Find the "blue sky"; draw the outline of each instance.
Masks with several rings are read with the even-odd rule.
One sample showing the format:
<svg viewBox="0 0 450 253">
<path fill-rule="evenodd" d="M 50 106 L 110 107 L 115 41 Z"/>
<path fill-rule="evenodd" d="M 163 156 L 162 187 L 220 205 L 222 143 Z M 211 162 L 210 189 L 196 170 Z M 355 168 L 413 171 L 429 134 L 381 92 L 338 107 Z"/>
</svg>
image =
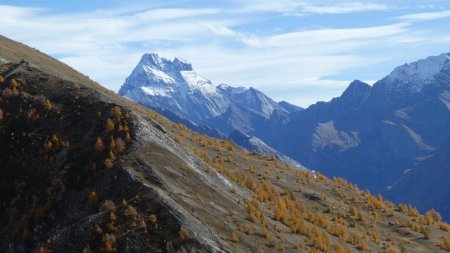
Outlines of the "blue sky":
<svg viewBox="0 0 450 253">
<path fill-rule="evenodd" d="M 302 106 L 307 106 L 317 101 L 326 101 L 341 94 L 351 80 L 358 79 L 372 83 L 390 73 L 394 67 L 428 56 L 450 51 L 450 2 L 430 0 L 418 1 L 327 1 L 287 0 L 169 1 L 80 0 L 76 1 L 36 1 L 26 0 L 0 1 L 0 12 L 1 34 L 39 49 L 74 67 L 110 89 L 117 91 L 144 52 L 155 52 L 167 58 L 179 57 L 190 61 L 199 74 L 217 84 L 222 83 L 238 86 L 254 86 L 278 101 L 283 100 Z"/>
</svg>

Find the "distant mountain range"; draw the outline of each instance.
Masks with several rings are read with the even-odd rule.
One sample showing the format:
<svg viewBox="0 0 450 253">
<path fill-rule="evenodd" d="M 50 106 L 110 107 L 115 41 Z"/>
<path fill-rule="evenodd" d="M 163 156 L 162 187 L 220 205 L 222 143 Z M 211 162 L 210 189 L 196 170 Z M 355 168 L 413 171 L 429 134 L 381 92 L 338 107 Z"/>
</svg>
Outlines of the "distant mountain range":
<svg viewBox="0 0 450 253">
<path fill-rule="evenodd" d="M 277 103 L 261 92 L 253 88 L 233 87 L 222 84 L 216 86 L 206 79 L 199 76 L 188 62 L 177 59 L 171 61 L 154 54 L 145 54 L 118 93 L 152 108 L 162 108 L 197 125 L 215 129 L 232 138 L 248 136 L 247 141 L 255 136 L 276 150 L 293 158 L 309 168 L 318 170 L 329 176 L 341 176 L 375 193 L 382 193 L 393 201 L 412 203 L 422 210 L 434 208 L 441 212 L 445 218 L 450 219 L 450 133 L 450 69 L 449 54 L 442 54 L 397 67 L 387 76 L 371 86 L 361 81 L 353 81 L 342 95 L 327 102 L 319 102 L 305 109 L 285 102 Z"/>
</svg>

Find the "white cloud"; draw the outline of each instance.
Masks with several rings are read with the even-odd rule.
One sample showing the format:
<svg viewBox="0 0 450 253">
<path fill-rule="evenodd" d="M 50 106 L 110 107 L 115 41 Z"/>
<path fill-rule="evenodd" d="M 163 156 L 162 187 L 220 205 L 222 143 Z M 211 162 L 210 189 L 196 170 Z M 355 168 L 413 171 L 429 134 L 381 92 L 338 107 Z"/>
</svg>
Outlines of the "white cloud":
<svg viewBox="0 0 450 253">
<path fill-rule="evenodd" d="M 38 13 L 44 12 L 46 10 L 43 8 L 28 8 L 18 7 L 7 5 L 0 5 L 0 13 L 2 13 L 2 18 L 17 18 L 22 16 L 33 15 L 37 14 Z"/>
<path fill-rule="evenodd" d="M 446 11 L 430 12 L 417 13 L 405 15 L 398 17 L 398 19 L 406 21 L 427 21 L 441 19 L 450 17 L 450 10 L 444 10 Z"/>
<path fill-rule="evenodd" d="M 306 5 L 301 8 L 301 12 L 321 14 L 341 14 L 361 12 L 374 11 L 384 11 L 388 10 L 388 6 L 383 4 L 368 3 L 358 2 L 351 3 L 341 3 L 333 5 Z"/>
<path fill-rule="evenodd" d="M 345 14 L 361 12 L 376 11 L 384 11 L 389 10 L 389 6 L 385 4 L 372 3 L 368 2 L 350 2 L 340 3 L 323 1 L 319 4 L 315 1 L 281 0 L 276 1 L 268 0 L 245 0 L 247 1 L 235 0 L 244 6 L 238 9 L 242 12 L 279 12 L 292 15 L 319 14 Z"/>
<path fill-rule="evenodd" d="M 135 15 L 131 16 L 131 19 L 139 19 L 140 21 L 159 20 L 176 19 L 192 17 L 198 16 L 218 14 L 221 10 L 213 8 L 199 9 L 193 9 L 171 8 L 167 9 L 159 9 L 149 10 L 142 12 L 138 13 Z"/>
<path fill-rule="evenodd" d="M 332 29 L 320 29 L 296 32 L 282 34 L 270 37 L 267 41 L 267 44 L 271 46 L 284 46 L 282 47 L 297 45 L 305 43 L 309 44 L 322 43 L 328 43 L 346 40 L 355 40 L 366 39 L 381 38 L 406 32 L 408 28 L 406 24 L 399 23 L 391 25 L 360 28 Z"/>
<path fill-rule="evenodd" d="M 251 47 L 255 47 L 259 48 L 265 46 L 263 42 L 261 40 L 254 36 L 250 36 L 239 32 L 237 32 L 221 24 L 214 24 L 208 23 L 210 24 L 206 24 L 206 25 L 215 35 L 232 38 L 239 42 L 240 42 L 247 46 Z"/>
<path fill-rule="evenodd" d="M 306 46 L 318 48 L 317 43 L 326 43 L 355 40 L 364 40 L 385 37 L 405 33 L 408 29 L 408 24 L 398 23 L 399 24 L 359 28 L 344 28 L 340 29 L 336 28 L 330 29 L 315 29 L 302 31 L 283 33 L 271 36 L 263 37 L 259 37 L 243 34 L 223 25 L 211 24 L 207 24 L 207 26 L 215 35 L 233 38 L 238 41 L 250 47 L 262 48 L 263 47 L 272 47 L 276 48 L 285 47 L 295 47 Z M 332 46 L 337 50 L 334 51 L 339 51 L 340 46 L 336 44 Z"/>
</svg>

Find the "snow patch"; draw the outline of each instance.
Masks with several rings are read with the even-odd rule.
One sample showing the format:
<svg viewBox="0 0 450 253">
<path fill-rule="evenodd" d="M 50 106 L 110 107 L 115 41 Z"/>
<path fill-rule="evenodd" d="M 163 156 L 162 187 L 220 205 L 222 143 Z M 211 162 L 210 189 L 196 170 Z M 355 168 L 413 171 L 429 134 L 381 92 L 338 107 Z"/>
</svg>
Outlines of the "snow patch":
<svg viewBox="0 0 450 253">
<path fill-rule="evenodd" d="M 160 88 L 156 87 L 146 87 L 144 86 L 139 88 L 142 90 L 143 90 L 143 92 L 151 96 L 163 96 L 167 97 L 170 96 L 170 91 L 167 89 Z"/>
<path fill-rule="evenodd" d="M 192 88 L 198 90 L 203 94 L 217 93 L 217 91 L 210 81 L 204 78 L 199 75 L 194 71 L 180 71 L 180 73 L 185 81 L 186 81 L 187 85 Z"/>
<path fill-rule="evenodd" d="M 149 66 L 143 66 L 143 68 L 149 78 L 159 82 L 162 82 L 170 84 L 174 84 L 175 82 L 175 80 L 164 72 L 160 70 L 153 68 Z"/>
<path fill-rule="evenodd" d="M 449 61 L 450 58 L 448 53 L 437 56 L 431 56 L 424 59 L 397 67 L 386 78 L 387 82 L 391 84 L 397 84 L 393 86 L 397 86 L 400 84 L 409 83 L 412 90 L 419 91 L 423 88 L 423 86 L 432 82 L 436 74 L 440 72 Z"/>
</svg>

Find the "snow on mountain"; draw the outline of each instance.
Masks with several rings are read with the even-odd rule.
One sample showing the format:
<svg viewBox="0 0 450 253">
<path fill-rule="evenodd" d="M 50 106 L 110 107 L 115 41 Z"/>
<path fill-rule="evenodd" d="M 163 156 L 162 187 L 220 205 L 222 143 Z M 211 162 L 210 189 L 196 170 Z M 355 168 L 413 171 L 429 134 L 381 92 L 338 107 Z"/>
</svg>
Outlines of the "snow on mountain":
<svg viewBox="0 0 450 253">
<path fill-rule="evenodd" d="M 287 110 L 261 92 L 252 88 L 236 87 L 232 87 L 225 84 L 215 85 L 209 80 L 201 76 L 193 70 L 192 65 L 187 61 L 176 58 L 172 60 L 160 57 L 155 53 L 143 55 L 140 61 L 119 91 L 119 94 L 150 107 L 156 108 L 158 107 L 167 109 L 179 115 L 195 122 L 201 122 L 222 115 L 231 107 L 258 115 L 264 118 L 270 118 L 273 112 L 277 110 L 287 113 Z"/>
<path fill-rule="evenodd" d="M 182 71 L 180 72 L 183 78 L 186 82 L 190 88 L 199 90 L 202 94 L 212 94 L 217 93 L 217 91 L 216 87 L 212 85 L 212 83 L 208 80 L 200 76 L 194 71 Z"/>
<path fill-rule="evenodd" d="M 192 69 L 192 65 L 184 60 L 176 58 L 172 61 L 164 58 L 160 58 L 157 54 L 145 54 L 129 78 L 131 80 L 126 82 L 133 84 L 133 81 L 139 80 L 143 86 L 141 88 L 150 95 L 155 96 L 161 94 L 164 96 L 174 92 L 174 87 L 184 88 L 191 92 L 195 91 L 199 91 L 203 94 L 212 94 L 217 93 L 215 86 L 208 80 L 200 76 Z M 147 79 L 142 80 L 142 76 Z M 165 88 L 166 92 L 163 91 Z"/>
<path fill-rule="evenodd" d="M 221 94 L 211 82 L 196 73 L 189 62 L 176 58 L 172 60 L 160 57 L 156 54 L 144 54 L 140 61 L 125 82 L 119 91 L 120 95 L 127 97 L 133 100 L 153 108 L 165 108 L 170 110 L 179 115 L 191 120 L 196 121 L 217 116 L 225 112 L 230 103 L 229 99 Z"/>
<path fill-rule="evenodd" d="M 149 66 L 143 66 L 144 71 L 146 72 L 148 77 L 158 82 L 163 82 L 171 84 L 175 83 L 175 80 L 171 77 L 162 71 L 158 69 L 152 68 Z"/>
<path fill-rule="evenodd" d="M 388 75 L 385 79 L 391 88 L 399 87 L 406 88 L 413 91 L 421 91 L 424 86 L 433 82 L 435 75 L 441 71 L 445 66 L 449 64 L 450 60 L 450 53 L 444 53 L 437 56 L 432 56 L 407 64 L 397 67 Z"/>
</svg>

